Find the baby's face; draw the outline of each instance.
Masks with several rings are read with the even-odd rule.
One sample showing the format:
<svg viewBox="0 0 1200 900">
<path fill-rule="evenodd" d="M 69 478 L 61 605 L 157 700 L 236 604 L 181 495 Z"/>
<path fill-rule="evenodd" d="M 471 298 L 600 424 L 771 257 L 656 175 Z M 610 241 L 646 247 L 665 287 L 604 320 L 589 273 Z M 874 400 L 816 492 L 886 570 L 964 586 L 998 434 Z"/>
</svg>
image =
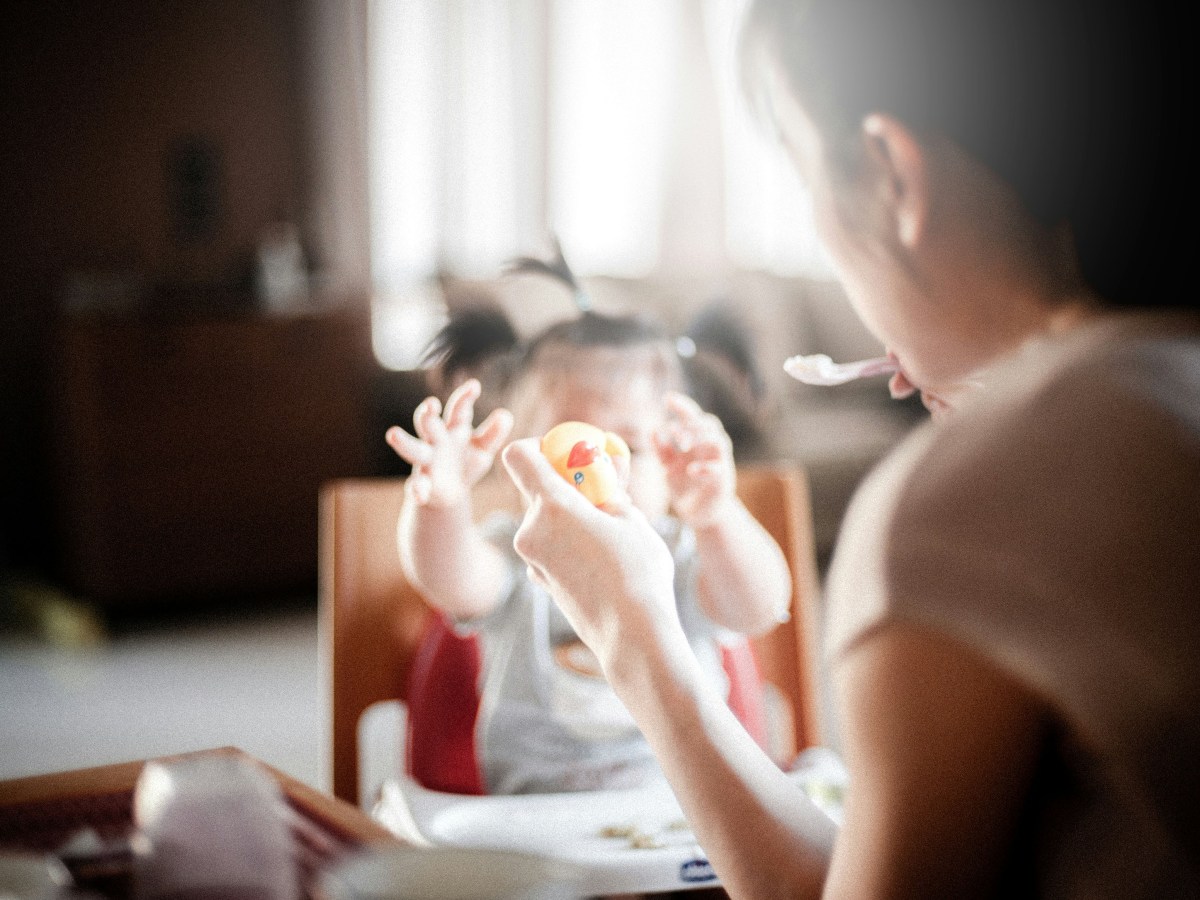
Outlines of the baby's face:
<svg viewBox="0 0 1200 900">
<path fill-rule="evenodd" d="M 584 363 L 573 373 L 534 372 L 528 376 L 528 390 L 524 391 L 520 410 L 514 408 L 524 436 L 540 436 L 558 423 L 569 420 L 582 421 L 618 435 L 628 444 L 631 453 L 629 494 L 640 510 L 652 518 L 667 512 L 669 498 L 664 470 L 653 447 L 652 436 L 665 420 L 662 380 L 636 369 L 609 371 L 589 378 L 586 374 L 606 371 Z M 596 351 L 583 351 L 581 361 Z"/>
</svg>

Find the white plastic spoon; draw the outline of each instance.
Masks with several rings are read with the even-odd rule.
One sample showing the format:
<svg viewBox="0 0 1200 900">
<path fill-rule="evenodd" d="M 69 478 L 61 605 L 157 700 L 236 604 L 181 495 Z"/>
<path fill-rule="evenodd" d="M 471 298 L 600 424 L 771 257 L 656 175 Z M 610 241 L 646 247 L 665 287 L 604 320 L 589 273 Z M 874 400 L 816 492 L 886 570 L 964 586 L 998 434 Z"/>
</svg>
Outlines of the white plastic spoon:
<svg viewBox="0 0 1200 900">
<path fill-rule="evenodd" d="M 841 364 L 834 363 L 829 356 L 822 354 L 789 357 L 783 364 L 785 372 L 799 381 L 813 385 L 833 385 L 842 384 L 856 379 L 894 373 L 900 369 L 893 360 L 887 357 L 881 357 Z"/>
</svg>

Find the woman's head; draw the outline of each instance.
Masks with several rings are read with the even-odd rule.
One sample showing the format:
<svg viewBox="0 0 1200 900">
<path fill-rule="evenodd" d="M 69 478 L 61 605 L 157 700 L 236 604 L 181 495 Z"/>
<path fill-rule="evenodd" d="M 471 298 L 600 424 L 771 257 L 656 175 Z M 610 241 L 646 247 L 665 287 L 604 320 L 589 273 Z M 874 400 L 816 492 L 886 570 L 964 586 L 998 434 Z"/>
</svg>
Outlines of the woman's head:
<svg viewBox="0 0 1200 900">
<path fill-rule="evenodd" d="M 1089 286 L 1109 303 L 1171 303 L 1176 296 L 1161 290 L 1166 270 L 1178 271 L 1168 248 L 1179 241 L 1161 214 L 1178 194 L 1166 159 L 1180 146 L 1171 92 L 1184 86 L 1171 80 L 1173 61 L 1162 32 L 1165 3 L 1075 0 L 754 0 L 743 31 L 742 60 L 750 93 L 778 126 L 813 194 L 818 227 L 861 314 L 885 342 L 897 341 L 926 370 L 957 347 L 961 358 L 943 367 L 960 370 L 1003 349 L 1005 329 L 1019 333 L 1036 307 L 1080 297 Z M 1002 333 L 989 342 L 986 329 Z"/>
</svg>

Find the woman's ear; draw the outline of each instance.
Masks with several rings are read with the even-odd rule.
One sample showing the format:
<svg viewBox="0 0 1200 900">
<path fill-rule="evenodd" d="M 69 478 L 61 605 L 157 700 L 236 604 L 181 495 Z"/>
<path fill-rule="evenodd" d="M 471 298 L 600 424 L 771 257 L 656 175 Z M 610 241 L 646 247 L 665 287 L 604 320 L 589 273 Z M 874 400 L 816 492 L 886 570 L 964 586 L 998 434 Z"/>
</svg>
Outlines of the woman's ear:
<svg viewBox="0 0 1200 900">
<path fill-rule="evenodd" d="M 928 159 L 926 151 L 910 129 L 897 120 L 885 114 L 873 113 L 864 118 L 861 126 L 868 164 L 874 170 L 883 191 L 882 200 L 894 223 L 895 235 L 901 246 L 910 249 L 916 248 L 924 238 L 929 208 Z"/>
</svg>

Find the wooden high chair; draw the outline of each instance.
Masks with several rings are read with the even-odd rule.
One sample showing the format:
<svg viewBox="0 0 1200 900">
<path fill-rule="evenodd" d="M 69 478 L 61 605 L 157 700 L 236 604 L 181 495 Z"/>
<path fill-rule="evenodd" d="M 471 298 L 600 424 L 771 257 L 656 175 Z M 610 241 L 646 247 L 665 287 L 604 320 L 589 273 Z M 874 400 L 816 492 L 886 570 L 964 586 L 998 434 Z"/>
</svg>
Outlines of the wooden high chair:
<svg viewBox="0 0 1200 900">
<path fill-rule="evenodd" d="M 403 478 L 350 478 L 324 484 L 320 497 L 320 648 L 322 687 L 331 702 L 331 786 L 333 795 L 359 805 L 359 721 L 366 709 L 381 700 L 406 699 L 414 658 L 434 613 L 404 578 L 396 550 L 396 525 L 403 494 Z M 816 670 L 817 575 L 807 479 L 801 468 L 785 465 L 750 465 L 739 469 L 738 492 L 744 503 L 781 545 L 793 576 L 791 619 L 752 642 L 755 661 L 767 689 L 768 721 L 776 723 L 767 748 L 779 764 L 787 765 L 801 749 L 821 743 Z"/>
</svg>

